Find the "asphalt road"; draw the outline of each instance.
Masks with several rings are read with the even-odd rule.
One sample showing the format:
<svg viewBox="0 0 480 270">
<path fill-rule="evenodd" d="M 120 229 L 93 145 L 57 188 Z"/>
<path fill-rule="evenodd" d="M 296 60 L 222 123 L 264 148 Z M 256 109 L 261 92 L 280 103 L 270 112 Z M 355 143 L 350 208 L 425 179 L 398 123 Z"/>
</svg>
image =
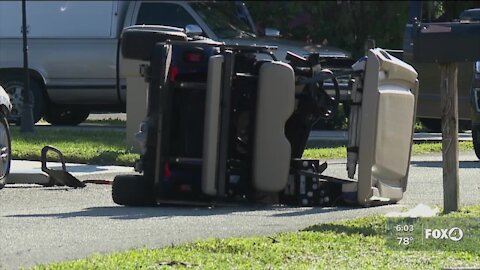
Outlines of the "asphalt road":
<svg viewBox="0 0 480 270">
<path fill-rule="evenodd" d="M 104 253 L 142 247 L 161 247 L 209 237 L 223 237 L 257 235 L 269 235 L 281 232 L 298 230 L 315 224 L 387 212 L 396 211 L 403 207 L 423 203 L 430 205 L 442 205 L 442 179 L 441 156 L 437 154 L 413 158 L 410 172 L 409 187 L 404 199 L 398 204 L 389 206 L 366 208 L 292 208 L 270 207 L 259 208 L 245 207 L 175 207 L 133 208 L 116 206 L 111 199 L 111 186 L 89 184 L 85 189 L 47 188 L 32 185 L 8 186 L 0 192 L 0 268 L 13 269 L 32 266 L 41 263 L 78 259 L 94 253 Z M 480 163 L 472 152 L 460 153 L 461 204 L 480 204 Z M 326 173 L 333 176 L 345 177 L 345 163 L 338 161 L 332 161 Z M 95 175 L 96 179 L 112 178 L 112 175 Z"/>
</svg>

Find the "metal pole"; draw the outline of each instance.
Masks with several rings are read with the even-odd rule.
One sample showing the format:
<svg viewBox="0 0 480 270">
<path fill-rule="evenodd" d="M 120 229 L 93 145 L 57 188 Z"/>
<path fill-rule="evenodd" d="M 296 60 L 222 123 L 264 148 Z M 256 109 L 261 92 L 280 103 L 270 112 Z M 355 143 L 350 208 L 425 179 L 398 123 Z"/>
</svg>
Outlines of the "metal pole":
<svg viewBox="0 0 480 270">
<path fill-rule="evenodd" d="M 33 99 L 32 92 L 30 88 L 30 77 L 28 65 L 28 56 L 27 33 L 26 8 L 26 0 L 22 0 L 22 26 L 23 48 L 23 66 L 25 75 L 24 82 L 24 87 L 22 92 L 23 100 L 23 104 L 21 120 L 21 124 L 20 131 L 23 133 L 34 133 L 33 112 Z"/>
<path fill-rule="evenodd" d="M 457 77 L 458 70 L 456 63 L 440 64 L 441 72 L 441 89 L 442 123 L 442 149 L 443 171 L 444 207 L 444 213 L 448 213 L 459 209 L 459 176 L 458 172 L 459 168 L 458 137 L 458 100 Z"/>
</svg>

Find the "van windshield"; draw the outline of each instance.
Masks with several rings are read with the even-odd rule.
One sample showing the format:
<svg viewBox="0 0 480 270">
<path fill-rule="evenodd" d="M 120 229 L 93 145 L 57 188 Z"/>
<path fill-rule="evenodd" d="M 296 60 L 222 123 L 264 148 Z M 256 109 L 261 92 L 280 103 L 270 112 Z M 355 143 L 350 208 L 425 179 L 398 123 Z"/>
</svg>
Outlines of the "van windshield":
<svg viewBox="0 0 480 270">
<path fill-rule="evenodd" d="M 252 37 L 256 37 L 253 31 L 246 22 L 239 18 L 234 1 L 223 1 L 221 2 L 198 2 L 190 3 L 191 6 L 208 25 L 215 34 L 220 38 Z"/>
</svg>

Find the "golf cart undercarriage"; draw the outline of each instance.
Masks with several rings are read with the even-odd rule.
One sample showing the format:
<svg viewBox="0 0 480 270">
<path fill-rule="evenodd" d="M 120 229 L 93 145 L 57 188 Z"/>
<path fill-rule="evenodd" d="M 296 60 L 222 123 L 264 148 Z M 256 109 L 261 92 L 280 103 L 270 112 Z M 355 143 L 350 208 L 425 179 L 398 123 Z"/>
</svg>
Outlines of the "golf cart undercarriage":
<svg viewBox="0 0 480 270">
<path fill-rule="evenodd" d="M 411 67 L 380 49 L 370 50 L 368 57 L 354 63 L 348 59 L 321 58 L 317 53 L 304 58 L 289 52 L 286 63 L 277 61 L 271 52 L 276 48 L 265 46 L 229 46 L 204 39 L 192 39 L 183 34 L 151 26 L 134 26 L 124 30 L 122 37 L 122 54 L 125 58 L 143 61 L 140 70 L 148 85 L 147 115 L 136 136 L 141 145 L 142 155 L 135 168 L 142 175 L 120 175 L 115 178 L 112 191 L 113 199 L 117 204 L 136 206 L 163 203 L 210 204 L 215 203 L 246 202 L 308 206 L 326 206 L 347 201 L 366 205 L 395 202 L 401 199 L 406 188 L 415 113 L 417 74 Z M 339 84 L 336 77 L 351 75 L 352 111 L 349 120 L 349 139 L 347 165 L 349 180 L 323 175 L 328 163 L 321 164 L 318 160 L 302 159 L 311 128 L 319 119 L 335 117 L 339 99 Z M 344 72 L 335 74 L 324 67 L 343 68 Z M 333 87 L 333 96 L 324 86 Z M 358 176 L 355 180 L 357 164 L 359 168 Z M 400 152 L 388 154 L 392 149 Z"/>
</svg>

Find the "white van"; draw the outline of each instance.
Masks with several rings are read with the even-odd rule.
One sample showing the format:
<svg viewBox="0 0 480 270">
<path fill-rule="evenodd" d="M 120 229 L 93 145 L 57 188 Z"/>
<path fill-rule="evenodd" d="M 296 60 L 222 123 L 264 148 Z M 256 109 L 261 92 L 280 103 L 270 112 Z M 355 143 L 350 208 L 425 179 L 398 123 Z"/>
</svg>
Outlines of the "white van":
<svg viewBox="0 0 480 270">
<path fill-rule="evenodd" d="M 349 53 L 335 48 L 309 45 L 270 37 L 259 38 L 253 23 L 244 4 L 235 2 L 137 1 L 27 1 L 27 12 L 29 63 L 31 78 L 31 87 L 34 97 L 34 122 L 42 118 L 53 124 L 62 125 L 77 124 L 83 122 L 92 110 L 116 112 L 125 111 L 126 87 L 118 71 L 118 60 L 119 35 L 124 27 L 139 24 L 149 24 L 173 26 L 183 28 L 189 25 L 197 25 L 202 31 L 202 35 L 218 41 L 241 44 L 275 45 L 279 47 L 276 53 L 280 60 L 284 59 L 287 50 L 303 55 L 316 51 L 323 56 L 338 58 L 348 58 Z M 21 1 L 0 1 L 0 83 L 10 95 L 13 106 L 10 121 L 18 123 L 21 117 L 23 99 L 21 94 L 23 87 L 23 60 L 21 22 Z"/>
</svg>

